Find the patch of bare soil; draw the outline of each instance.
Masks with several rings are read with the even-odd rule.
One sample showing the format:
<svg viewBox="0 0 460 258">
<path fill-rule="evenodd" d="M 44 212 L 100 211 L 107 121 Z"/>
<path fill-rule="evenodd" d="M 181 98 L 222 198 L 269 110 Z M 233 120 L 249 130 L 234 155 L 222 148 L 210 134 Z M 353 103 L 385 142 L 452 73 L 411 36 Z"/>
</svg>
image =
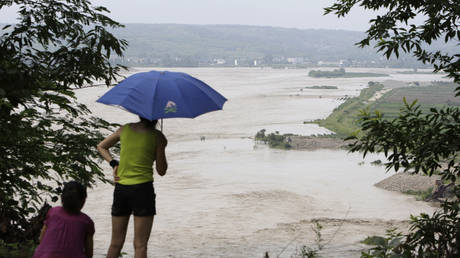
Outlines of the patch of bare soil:
<svg viewBox="0 0 460 258">
<path fill-rule="evenodd" d="M 386 190 L 392 191 L 396 191 L 404 193 L 410 191 L 425 191 L 432 187 L 435 187 L 436 180 L 440 180 L 440 177 L 436 175 L 430 177 L 421 175 L 417 175 L 406 173 L 398 173 L 394 175 L 379 182 L 374 185 L 377 187 L 382 188 Z"/>
<path fill-rule="evenodd" d="M 342 139 L 336 138 L 320 137 L 304 136 L 290 136 L 288 140 L 293 149 L 304 150 L 330 149 L 337 149 L 342 148 L 346 146 L 345 142 Z"/>
</svg>

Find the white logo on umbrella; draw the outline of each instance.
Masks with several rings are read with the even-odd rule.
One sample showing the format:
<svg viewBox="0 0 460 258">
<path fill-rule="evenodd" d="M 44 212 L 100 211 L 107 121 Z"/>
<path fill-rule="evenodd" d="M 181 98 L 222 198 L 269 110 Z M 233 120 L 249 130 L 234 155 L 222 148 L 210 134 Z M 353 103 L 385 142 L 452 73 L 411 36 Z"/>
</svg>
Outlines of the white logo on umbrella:
<svg viewBox="0 0 460 258">
<path fill-rule="evenodd" d="M 177 112 L 177 108 L 176 103 L 172 101 L 168 101 L 166 105 L 164 110 L 165 112 L 165 114 L 171 113 L 175 113 Z"/>
</svg>

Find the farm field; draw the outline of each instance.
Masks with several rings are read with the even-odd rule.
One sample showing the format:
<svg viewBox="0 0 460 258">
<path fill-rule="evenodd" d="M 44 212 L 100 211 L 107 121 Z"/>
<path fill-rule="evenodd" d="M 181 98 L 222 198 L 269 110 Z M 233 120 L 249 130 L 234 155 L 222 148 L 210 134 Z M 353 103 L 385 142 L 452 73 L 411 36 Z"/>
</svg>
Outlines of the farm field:
<svg viewBox="0 0 460 258">
<path fill-rule="evenodd" d="M 460 98 L 455 98 L 454 89 L 459 86 L 453 83 L 441 82 L 434 82 L 427 86 L 413 86 L 393 88 L 390 89 L 384 88 L 382 84 L 369 82 L 369 88 L 364 89 L 359 96 L 349 99 L 335 109 L 333 113 L 324 120 L 315 121 L 320 125 L 334 132 L 341 137 L 345 137 L 357 131 L 359 128 L 358 122 L 360 111 L 367 108 L 371 111 L 379 110 L 384 116 L 384 118 L 391 119 L 397 117 L 404 106 L 403 98 L 405 98 L 407 103 L 417 102 L 423 113 L 429 113 L 431 108 L 442 108 L 452 106 L 460 106 Z M 381 92 L 384 93 L 378 98 L 373 97 Z"/>
</svg>

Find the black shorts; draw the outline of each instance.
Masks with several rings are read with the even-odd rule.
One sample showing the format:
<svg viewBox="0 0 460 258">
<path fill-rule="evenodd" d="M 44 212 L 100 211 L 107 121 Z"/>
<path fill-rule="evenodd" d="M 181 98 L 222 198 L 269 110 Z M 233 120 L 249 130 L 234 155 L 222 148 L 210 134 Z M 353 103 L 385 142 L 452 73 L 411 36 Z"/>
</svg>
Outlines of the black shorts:
<svg viewBox="0 0 460 258">
<path fill-rule="evenodd" d="M 140 184 L 132 185 L 126 185 L 116 184 L 114 190 L 112 210 L 111 215 L 114 216 L 128 216 L 132 214 L 135 216 L 152 216 L 156 214 L 156 208 L 155 201 L 156 197 L 153 185 L 153 182 L 148 182 Z"/>
</svg>

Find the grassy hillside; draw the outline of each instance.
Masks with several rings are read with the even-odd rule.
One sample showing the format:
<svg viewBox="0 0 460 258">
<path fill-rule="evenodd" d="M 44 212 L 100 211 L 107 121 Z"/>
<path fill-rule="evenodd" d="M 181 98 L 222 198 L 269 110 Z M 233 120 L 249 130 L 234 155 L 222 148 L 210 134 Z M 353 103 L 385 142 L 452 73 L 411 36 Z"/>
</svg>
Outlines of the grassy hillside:
<svg viewBox="0 0 460 258">
<path fill-rule="evenodd" d="M 416 99 L 423 112 L 429 112 L 430 108 L 435 107 L 440 108 L 448 106 L 460 106 L 460 98 L 455 98 L 454 89 L 459 86 L 453 83 L 435 82 L 429 86 L 420 86 L 397 88 L 391 90 L 387 92 L 380 98 L 375 101 L 368 101 L 373 95 L 384 88 L 382 84 L 370 82 L 369 87 L 362 90 L 360 96 L 354 98 L 350 98 L 333 111 L 333 113 L 324 120 L 316 121 L 319 125 L 335 132 L 340 137 L 344 137 L 348 136 L 359 129 L 358 122 L 358 118 L 361 110 L 367 108 L 371 111 L 378 110 L 383 114 L 385 119 L 391 119 L 398 116 L 403 105 L 403 96 L 410 103 Z"/>
<path fill-rule="evenodd" d="M 319 125 L 328 129 L 335 132 L 339 137 L 345 137 L 351 134 L 358 129 L 358 125 L 357 121 L 358 115 L 360 111 L 368 106 L 368 100 L 378 91 L 382 90 L 384 86 L 382 84 L 378 83 L 369 82 L 369 87 L 362 90 L 358 97 L 350 98 L 348 99 L 333 111 L 326 119 L 317 121 Z"/>
</svg>

